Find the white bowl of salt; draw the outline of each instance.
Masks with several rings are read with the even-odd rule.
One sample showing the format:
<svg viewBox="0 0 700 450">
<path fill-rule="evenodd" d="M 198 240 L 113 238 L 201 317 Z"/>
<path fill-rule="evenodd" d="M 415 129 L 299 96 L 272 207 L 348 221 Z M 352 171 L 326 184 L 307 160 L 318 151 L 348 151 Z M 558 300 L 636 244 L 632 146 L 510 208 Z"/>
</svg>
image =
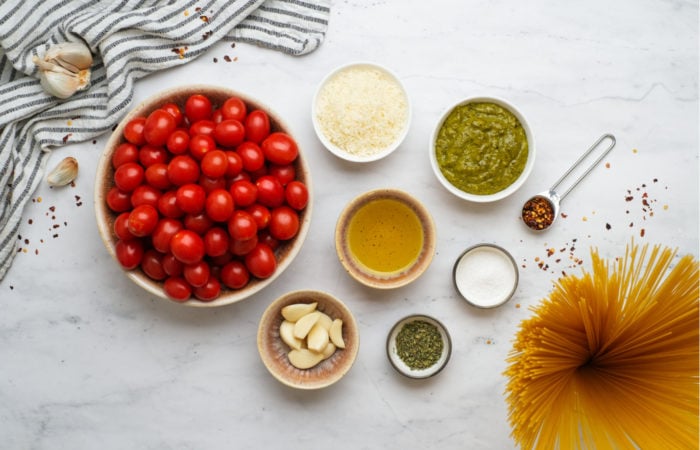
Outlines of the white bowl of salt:
<svg viewBox="0 0 700 450">
<path fill-rule="evenodd" d="M 517 288 L 519 276 L 517 265 L 511 254 L 501 247 L 491 244 L 479 244 L 469 248 L 461 254 L 454 265 L 453 274 L 454 284 L 458 292 L 467 302 L 476 307 L 483 308 L 492 308 L 500 306 L 510 300 Z"/>
</svg>

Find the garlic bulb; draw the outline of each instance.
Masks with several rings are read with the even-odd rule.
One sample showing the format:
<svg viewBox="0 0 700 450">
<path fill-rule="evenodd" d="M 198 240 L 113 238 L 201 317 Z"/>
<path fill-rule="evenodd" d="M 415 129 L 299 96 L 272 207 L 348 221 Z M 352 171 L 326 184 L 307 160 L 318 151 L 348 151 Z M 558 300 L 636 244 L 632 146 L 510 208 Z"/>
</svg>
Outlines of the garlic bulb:
<svg viewBox="0 0 700 450">
<path fill-rule="evenodd" d="M 87 88 L 89 84 L 91 73 L 90 68 L 93 61 L 89 48 L 85 44 L 77 42 L 65 42 L 50 47 L 42 59 L 34 55 L 33 61 L 40 70 L 40 78 L 42 87 L 49 93 L 59 98 L 64 99 L 69 97 L 77 91 Z"/>
<path fill-rule="evenodd" d="M 48 174 L 46 179 L 48 184 L 51 186 L 63 186 L 72 182 L 78 176 L 78 163 L 76 159 L 72 157 L 66 157 Z"/>
</svg>

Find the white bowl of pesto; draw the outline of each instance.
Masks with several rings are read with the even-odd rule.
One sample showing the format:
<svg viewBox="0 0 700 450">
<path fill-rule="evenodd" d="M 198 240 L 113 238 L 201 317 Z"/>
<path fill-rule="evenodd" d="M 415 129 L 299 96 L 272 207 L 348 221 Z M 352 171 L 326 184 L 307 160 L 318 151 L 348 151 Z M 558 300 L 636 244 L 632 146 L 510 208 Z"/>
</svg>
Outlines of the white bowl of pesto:
<svg viewBox="0 0 700 450">
<path fill-rule="evenodd" d="M 448 108 L 442 115 L 432 134 L 430 144 L 430 160 L 434 173 L 443 186 L 451 193 L 465 200 L 481 203 L 494 202 L 509 196 L 522 186 L 532 170 L 535 160 L 535 144 L 531 130 L 523 114 L 512 104 L 500 98 L 484 96 L 467 98 Z"/>
</svg>

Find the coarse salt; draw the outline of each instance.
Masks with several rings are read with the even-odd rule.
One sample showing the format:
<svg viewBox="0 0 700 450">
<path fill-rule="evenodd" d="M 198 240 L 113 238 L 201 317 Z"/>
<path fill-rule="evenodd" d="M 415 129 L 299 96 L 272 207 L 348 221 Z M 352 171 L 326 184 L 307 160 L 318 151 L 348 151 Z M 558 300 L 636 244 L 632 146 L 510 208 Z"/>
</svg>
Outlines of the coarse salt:
<svg viewBox="0 0 700 450">
<path fill-rule="evenodd" d="M 386 150 L 395 144 L 407 126 L 409 109 L 407 97 L 400 84 L 390 73 L 370 65 L 357 65 L 341 70 L 329 78 L 320 89 L 316 101 L 316 120 L 322 133 L 329 142 L 343 151 L 355 156 L 363 157 L 376 155 Z"/>
<path fill-rule="evenodd" d="M 454 272 L 454 279 L 457 289 L 466 300 L 476 306 L 487 308 L 498 306 L 508 300 L 514 292 L 518 279 L 517 269 L 510 256 L 503 250 L 495 246 L 485 245 L 475 247 L 464 253 L 457 262 Z"/>
</svg>

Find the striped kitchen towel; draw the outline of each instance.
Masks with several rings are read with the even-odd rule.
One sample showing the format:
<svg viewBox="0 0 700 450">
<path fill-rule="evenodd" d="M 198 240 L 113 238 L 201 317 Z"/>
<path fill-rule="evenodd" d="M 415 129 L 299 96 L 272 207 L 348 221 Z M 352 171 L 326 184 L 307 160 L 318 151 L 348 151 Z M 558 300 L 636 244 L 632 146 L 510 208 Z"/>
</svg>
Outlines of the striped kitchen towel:
<svg viewBox="0 0 700 450">
<path fill-rule="evenodd" d="M 330 12 L 328 0 L 6 0 L 0 1 L 0 281 L 4 276 L 16 252 L 18 230 L 23 209 L 43 177 L 44 168 L 50 149 L 71 142 L 85 141 L 109 131 L 127 112 L 132 102 L 134 81 L 151 73 L 186 63 L 205 53 L 216 41 L 225 40 L 250 43 L 295 55 L 308 54 L 320 45 L 324 37 Z M 68 41 L 82 41 L 89 46 L 94 58 L 90 87 L 62 101 L 46 93 L 41 87 L 33 56 L 42 56 L 51 45 Z"/>
</svg>

